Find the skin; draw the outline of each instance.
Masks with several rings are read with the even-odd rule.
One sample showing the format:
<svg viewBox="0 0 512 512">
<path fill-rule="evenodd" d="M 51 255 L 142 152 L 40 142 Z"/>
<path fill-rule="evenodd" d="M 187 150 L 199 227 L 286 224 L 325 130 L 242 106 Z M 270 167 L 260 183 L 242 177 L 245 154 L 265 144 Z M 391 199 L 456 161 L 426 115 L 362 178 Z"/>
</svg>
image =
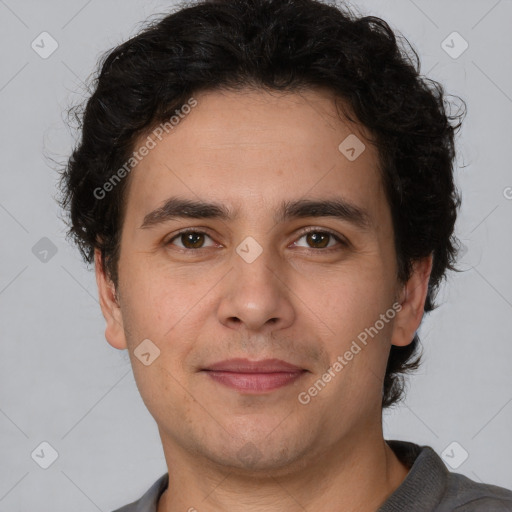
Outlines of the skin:
<svg viewBox="0 0 512 512">
<path fill-rule="evenodd" d="M 157 422 L 169 473 L 170 485 L 159 501 L 158 512 L 194 511 L 203 512 L 338 510 L 368 512 L 377 510 L 406 477 L 408 471 L 383 440 L 381 403 L 383 378 L 391 345 L 409 345 L 421 321 L 432 262 L 431 256 L 417 262 L 410 280 L 403 286 L 395 279 L 397 270 L 391 216 L 378 169 L 378 153 L 365 136 L 363 127 L 339 117 L 332 94 L 319 88 L 299 93 L 268 93 L 262 90 L 218 91 L 195 95 L 199 105 L 131 171 L 126 212 L 122 229 L 118 289 L 104 273 L 100 254 L 96 251 L 96 273 L 102 311 L 106 320 L 106 339 L 115 349 L 128 349 L 136 382 L 147 408 Z M 220 385 L 198 370 L 212 363 L 236 357 L 258 360 L 277 357 L 309 371 L 296 382 L 266 394 L 250 395 Z M 368 211 L 373 225 L 367 232 L 346 221 L 331 217 L 310 217 L 276 222 L 273 217 L 281 201 L 307 198 L 320 200 L 340 196 Z M 171 196 L 219 202 L 239 212 L 234 220 L 178 218 L 141 230 L 144 217 Z M 297 401 L 298 394 L 312 386 L 364 330 L 374 324 L 397 301 L 402 309 L 306 406 Z M 352 163 L 338 149 L 339 144 L 352 133 L 367 145 L 365 151 Z M 135 347 L 148 338 L 160 349 L 160 356 L 147 367 L 134 356 Z M 264 251 L 250 264 L 235 252 L 238 245 L 251 235 Z M 331 237 L 323 244 L 300 232 L 308 227 L 331 231 L 349 242 L 345 247 Z M 182 228 L 195 228 L 208 236 L 200 237 L 200 252 L 181 237 L 170 240 Z M 238 454 L 244 447 L 257 455 L 251 462 Z"/>
</svg>

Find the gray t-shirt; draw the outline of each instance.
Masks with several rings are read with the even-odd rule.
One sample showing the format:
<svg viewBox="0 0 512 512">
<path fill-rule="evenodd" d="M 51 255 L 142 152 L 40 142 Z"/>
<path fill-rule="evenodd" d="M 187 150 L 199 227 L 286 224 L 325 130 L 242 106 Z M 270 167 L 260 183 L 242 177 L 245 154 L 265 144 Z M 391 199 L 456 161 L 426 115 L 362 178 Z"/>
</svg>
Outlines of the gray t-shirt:
<svg viewBox="0 0 512 512">
<path fill-rule="evenodd" d="M 408 474 L 402 483 L 376 512 L 512 512 L 512 491 L 501 487 L 476 482 L 461 474 L 449 472 L 443 461 L 430 446 L 422 446 L 409 442 L 394 440 L 386 440 L 388 444 L 400 460 L 410 469 Z M 137 501 L 118 509 L 113 512 L 157 512 L 157 504 L 160 497 L 168 485 L 168 473 L 158 479 L 144 495 Z"/>
</svg>

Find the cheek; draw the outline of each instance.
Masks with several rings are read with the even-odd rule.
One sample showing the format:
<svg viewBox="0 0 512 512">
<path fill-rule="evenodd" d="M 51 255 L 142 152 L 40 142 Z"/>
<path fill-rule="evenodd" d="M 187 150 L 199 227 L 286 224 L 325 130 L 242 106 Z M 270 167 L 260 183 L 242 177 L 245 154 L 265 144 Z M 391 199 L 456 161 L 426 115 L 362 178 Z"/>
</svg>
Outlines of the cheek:
<svg viewBox="0 0 512 512">
<path fill-rule="evenodd" d="M 389 301 L 390 293 L 386 275 L 377 259 L 369 257 L 351 261 L 337 267 L 307 270 L 301 269 L 294 278 L 290 286 L 294 293 L 306 307 L 310 309 L 310 313 L 317 316 L 319 324 L 324 322 L 329 329 L 335 333 L 354 334 L 354 330 L 364 329 L 370 321 L 372 323 L 392 305 Z"/>
<path fill-rule="evenodd" d="M 206 310 L 212 307 L 207 291 L 213 287 L 208 279 L 199 279 L 199 274 L 185 276 L 179 269 L 160 268 L 157 264 L 148 265 L 136 264 L 128 272 L 123 291 L 125 299 L 122 303 L 122 311 L 128 345 L 132 353 L 143 340 L 149 339 L 159 348 L 160 354 L 155 363 L 172 372 L 182 372 L 181 364 L 193 348 L 204 323 L 209 316 Z M 160 374 L 158 378 L 165 377 Z"/>
<path fill-rule="evenodd" d="M 194 294 L 193 286 L 184 283 L 180 276 L 179 270 L 162 264 L 159 258 L 148 258 L 137 258 L 127 262 L 124 269 L 125 275 L 124 290 L 130 302 L 131 312 L 139 320 L 141 316 L 148 321 L 159 322 L 174 317 L 178 317 L 183 314 L 188 302 L 188 298 Z"/>
<path fill-rule="evenodd" d="M 347 388 L 356 397 L 379 392 L 378 388 L 379 384 L 375 376 L 384 373 L 392 325 L 391 316 L 383 324 L 380 315 L 388 312 L 392 305 L 392 300 L 383 275 L 376 275 L 372 273 L 359 273 L 355 270 L 329 284 L 321 283 L 319 288 L 326 291 L 321 293 L 317 291 L 310 299 L 311 309 L 315 312 L 316 316 L 304 310 L 310 321 L 315 323 L 315 329 L 324 345 L 327 356 L 328 364 L 333 364 L 339 357 L 343 358 L 343 369 L 337 375 L 333 389 Z"/>
</svg>

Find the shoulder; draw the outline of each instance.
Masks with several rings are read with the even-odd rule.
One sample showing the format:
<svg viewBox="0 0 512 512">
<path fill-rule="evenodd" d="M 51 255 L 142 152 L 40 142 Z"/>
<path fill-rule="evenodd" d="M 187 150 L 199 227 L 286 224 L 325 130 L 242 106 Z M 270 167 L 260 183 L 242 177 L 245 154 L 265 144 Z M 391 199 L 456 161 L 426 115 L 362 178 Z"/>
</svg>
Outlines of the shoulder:
<svg viewBox="0 0 512 512">
<path fill-rule="evenodd" d="M 446 486 L 444 496 L 444 502 L 448 504 L 449 508 L 441 506 L 439 512 L 508 512 L 512 512 L 512 490 L 495 485 L 477 482 L 461 474 L 449 472 L 447 478 Z"/>
<path fill-rule="evenodd" d="M 477 482 L 459 473 L 449 471 L 442 459 L 430 446 L 425 445 L 421 446 L 410 442 L 394 440 L 386 441 L 401 461 L 409 468 L 409 472 L 405 479 L 379 510 L 379 512 L 401 512 L 405 510 L 413 510 L 417 512 L 512 512 L 512 490 L 490 484 Z"/>
<path fill-rule="evenodd" d="M 164 492 L 168 485 L 168 472 L 159 478 L 145 493 L 141 498 L 136 501 L 117 509 L 112 512 L 157 512 L 158 501 L 162 493 Z"/>
</svg>

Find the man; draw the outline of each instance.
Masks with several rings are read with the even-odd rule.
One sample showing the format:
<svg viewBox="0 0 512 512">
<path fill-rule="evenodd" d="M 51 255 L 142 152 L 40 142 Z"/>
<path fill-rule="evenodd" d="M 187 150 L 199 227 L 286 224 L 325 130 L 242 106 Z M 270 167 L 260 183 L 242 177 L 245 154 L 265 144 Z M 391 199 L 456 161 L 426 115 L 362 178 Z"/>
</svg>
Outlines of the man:
<svg viewBox="0 0 512 512">
<path fill-rule="evenodd" d="M 69 209 L 72 234 L 89 263 L 94 260 L 107 341 L 120 351 L 127 348 L 140 394 L 158 426 L 168 470 L 141 499 L 118 512 L 357 511 L 512 510 L 512 490 L 476 482 L 449 471 L 431 447 L 383 439 L 382 410 L 403 398 L 403 373 L 417 366 L 418 329 L 424 313 L 433 310 L 436 290 L 448 270 L 454 270 L 457 241 L 453 234 L 460 199 L 453 183 L 454 133 L 459 126 L 444 112 L 442 87 L 421 78 L 410 57 L 398 47 L 392 31 L 380 18 L 358 18 L 347 11 L 312 0 L 216 0 L 189 4 L 112 51 L 103 62 L 95 90 L 84 113 L 82 138 L 63 175 L 63 206 Z"/>
</svg>

